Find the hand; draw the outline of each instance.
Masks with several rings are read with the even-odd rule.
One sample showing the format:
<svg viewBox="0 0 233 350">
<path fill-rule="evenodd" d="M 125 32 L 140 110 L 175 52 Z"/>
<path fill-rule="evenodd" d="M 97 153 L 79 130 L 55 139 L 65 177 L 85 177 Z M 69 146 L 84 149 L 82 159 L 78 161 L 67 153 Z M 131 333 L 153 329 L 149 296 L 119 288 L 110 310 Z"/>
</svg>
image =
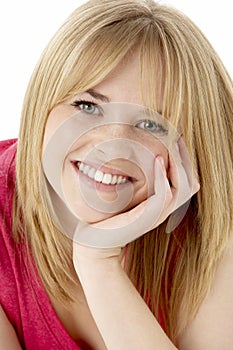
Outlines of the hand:
<svg viewBox="0 0 233 350">
<path fill-rule="evenodd" d="M 73 240 L 78 243 L 85 246 L 100 248 L 106 248 L 123 247 L 128 243 L 136 239 L 159 225 L 167 219 L 169 215 L 179 208 L 185 203 L 199 190 L 200 186 L 193 174 L 190 161 L 189 156 L 182 138 L 180 138 L 171 151 L 169 158 L 169 180 L 167 177 L 167 173 L 163 162 L 163 158 L 159 156 L 155 159 L 154 170 L 154 194 L 150 197 L 132 209 L 128 211 L 94 224 L 90 224 L 79 222 Z"/>
</svg>

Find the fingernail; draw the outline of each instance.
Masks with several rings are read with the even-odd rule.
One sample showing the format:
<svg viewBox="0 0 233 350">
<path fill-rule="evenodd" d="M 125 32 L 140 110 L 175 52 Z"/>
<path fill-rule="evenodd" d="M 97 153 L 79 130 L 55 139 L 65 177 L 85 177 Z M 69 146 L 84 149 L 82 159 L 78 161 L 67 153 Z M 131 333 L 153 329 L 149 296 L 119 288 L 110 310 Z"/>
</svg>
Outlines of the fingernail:
<svg viewBox="0 0 233 350">
<path fill-rule="evenodd" d="M 159 156 L 158 158 L 157 156 L 157 159 L 159 162 L 161 166 L 163 174 L 166 175 L 165 163 L 163 157 Z"/>
<path fill-rule="evenodd" d="M 165 165 L 163 157 L 159 157 L 161 156 L 157 157 L 157 158 L 160 163 L 163 169 L 165 166 Z"/>
</svg>

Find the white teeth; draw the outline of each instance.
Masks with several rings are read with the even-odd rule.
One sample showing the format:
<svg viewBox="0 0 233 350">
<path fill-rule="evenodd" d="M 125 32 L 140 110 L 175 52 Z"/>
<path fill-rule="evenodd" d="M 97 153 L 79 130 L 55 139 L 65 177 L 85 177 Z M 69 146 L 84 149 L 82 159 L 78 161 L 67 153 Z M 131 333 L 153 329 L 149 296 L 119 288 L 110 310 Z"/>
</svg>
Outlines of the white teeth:
<svg viewBox="0 0 233 350">
<path fill-rule="evenodd" d="M 92 179 L 93 179 L 97 182 L 101 182 L 108 185 L 110 184 L 112 185 L 125 183 L 127 180 L 127 178 L 121 175 L 120 176 L 116 175 L 113 175 L 108 173 L 104 173 L 101 171 L 84 164 L 85 163 L 79 162 L 77 162 L 77 166 L 79 169 L 79 170 Z"/>
<path fill-rule="evenodd" d="M 83 171 L 83 170 L 85 166 L 83 163 L 79 162 L 79 164 L 78 165 L 80 170 Z"/>
<path fill-rule="evenodd" d="M 83 173 L 87 175 L 90 169 L 90 166 L 86 165 L 83 170 Z"/>
<path fill-rule="evenodd" d="M 94 180 L 98 182 L 102 182 L 104 174 L 99 170 L 97 170 L 94 177 Z"/>
<path fill-rule="evenodd" d="M 91 168 L 88 173 L 88 176 L 93 179 L 94 179 L 96 171 L 94 168 Z"/>
<path fill-rule="evenodd" d="M 112 177 L 111 184 L 116 184 L 117 182 L 117 175 L 113 175 Z"/>
<path fill-rule="evenodd" d="M 123 177 L 121 176 L 119 176 L 117 180 L 117 184 L 120 184 L 122 181 Z"/>
<path fill-rule="evenodd" d="M 104 176 L 102 182 L 102 183 L 106 184 L 110 184 L 112 179 L 112 175 L 110 174 L 104 174 Z"/>
</svg>

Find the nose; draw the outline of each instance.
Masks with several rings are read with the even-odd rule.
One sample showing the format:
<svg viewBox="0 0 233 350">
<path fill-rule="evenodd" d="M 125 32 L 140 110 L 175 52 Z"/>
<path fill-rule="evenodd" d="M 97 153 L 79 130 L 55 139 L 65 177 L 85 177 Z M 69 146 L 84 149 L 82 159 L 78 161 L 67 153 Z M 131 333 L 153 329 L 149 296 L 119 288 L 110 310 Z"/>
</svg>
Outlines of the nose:
<svg viewBox="0 0 233 350">
<path fill-rule="evenodd" d="M 132 139 L 133 130 L 131 129 L 133 128 L 132 126 L 128 124 L 116 123 L 111 123 L 113 124 L 106 125 L 104 126 L 105 130 L 104 132 L 103 130 L 103 135 L 105 135 L 105 139 L 120 139 L 118 138 L 127 139 Z"/>
<path fill-rule="evenodd" d="M 125 144 L 126 141 L 132 140 L 136 141 L 137 138 L 134 132 L 134 128 L 132 125 L 120 123 L 110 123 L 112 124 L 105 125 L 95 129 L 92 140 L 97 144 L 99 145 L 108 143 L 110 148 L 111 148 L 111 141 L 116 141 L 117 139 L 119 143 Z"/>
<path fill-rule="evenodd" d="M 112 157 L 122 157 L 130 159 L 134 153 L 135 143 L 137 143 L 133 130 L 133 126 L 126 124 L 121 124 L 115 123 L 117 124 L 112 124 L 106 125 L 102 127 L 95 131 L 95 150 L 103 154 L 108 155 Z"/>
<path fill-rule="evenodd" d="M 94 152 L 97 159 L 101 159 L 102 155 L 106 162 L 106 158 L 110 159 L 117 158 L 123 158 L 130 159 L 133 157 L 134 151 L 137 146 L 138 142 L 135 138 L 133 130 L 133 126 L 125 124 L 109 124 L 111 125 L 106 125 L 99 128 L 95 131 L 95 135 L 93 139 L 94 148 L 93 152 Z"/>
</svg>

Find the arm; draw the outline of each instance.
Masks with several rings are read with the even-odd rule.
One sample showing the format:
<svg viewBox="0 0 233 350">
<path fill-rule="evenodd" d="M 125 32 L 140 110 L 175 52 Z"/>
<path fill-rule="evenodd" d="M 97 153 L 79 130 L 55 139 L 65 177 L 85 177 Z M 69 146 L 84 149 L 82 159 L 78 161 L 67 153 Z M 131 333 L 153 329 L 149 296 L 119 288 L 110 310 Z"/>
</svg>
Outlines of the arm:
<svg viewBox="0 0 233 350">
<path fill-rule="evenodd" d="M 21 347 L 19 343 L 15 332 L 11 324 L 7 318 L 5 313 L 0 304 L 0 349 L 15 350 L 19 350 L 22 348 Z"/>
<path fill-rule="evenodd" d="M 75 251 L 76 269 L 78 274 L 92 314 L 108 349 L 113 350 L 123 349 L 132 350 L 139 350 L 143 349 L 152 350 L 175 350 L 176 348 L 165 334 L 155 318 L 123 270 L 119 261 L 119 253 L 118 248 L 109 250 L 98 251 L 94 252 L 92 248 L 77 246 Z M 104 256 L 106 251 L 107 257 Z"/>
</svg>

